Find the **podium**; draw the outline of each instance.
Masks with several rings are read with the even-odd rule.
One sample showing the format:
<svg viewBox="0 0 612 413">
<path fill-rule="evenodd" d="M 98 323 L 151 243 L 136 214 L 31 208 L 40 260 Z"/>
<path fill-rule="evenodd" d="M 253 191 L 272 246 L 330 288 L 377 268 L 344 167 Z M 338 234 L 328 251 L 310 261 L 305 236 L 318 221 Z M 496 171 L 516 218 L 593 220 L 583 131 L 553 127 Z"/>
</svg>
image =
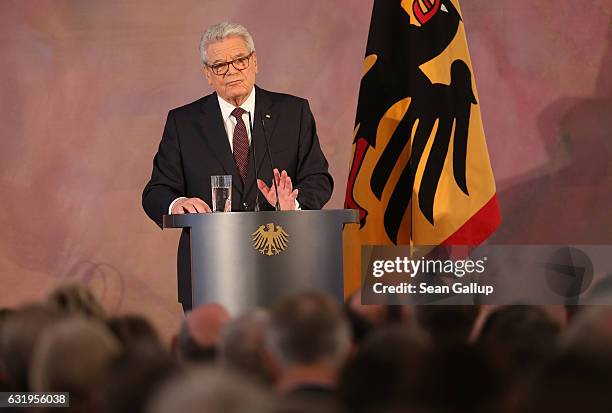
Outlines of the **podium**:
<svg viewBox="0 0 612 413">
<path fill-rule="evenodd" d="M 343 210 L 235 212 L 220 213 L 164 215 L 163 228 L 187 228 L 190 238 L 192 303 L 194 308 L 202 304 L 216 302 L 223 304 L 231 314 L 237 314 L 253 308 L 270 306 L 283 297 L 303 291 L 316 290 L 325 292 L 342 302 L 344 298 L 342 232 L 343 224 L 358 223 L 358 210 Z"/>
</svg>

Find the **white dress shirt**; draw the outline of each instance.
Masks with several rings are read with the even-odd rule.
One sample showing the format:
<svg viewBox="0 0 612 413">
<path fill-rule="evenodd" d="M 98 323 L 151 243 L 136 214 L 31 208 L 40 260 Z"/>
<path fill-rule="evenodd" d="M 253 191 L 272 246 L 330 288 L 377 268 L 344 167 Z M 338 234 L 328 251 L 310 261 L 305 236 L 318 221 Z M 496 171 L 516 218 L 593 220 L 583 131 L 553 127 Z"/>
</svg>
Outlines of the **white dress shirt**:
<svg viewBox="0 0 612 413">
<path fill-rule="evenodd" d="M 237 107 L 232 104 L 227 102 L 217 94 L 217 96 L 221 112 L 223 121 L 228 139 L 232 153 L 233 153 L 233 136 L 237 121 L 235 117 L 231 115 L 232 111 Z M 255 89 L 253 88 L 248 98 L 239 107 L 247 111 L 241 116 L 246 127 L 249 143 L 251 143 L 251 128 L 249 114 L 252 122 L 254 121 L 255 100 Z"/>
</svg>

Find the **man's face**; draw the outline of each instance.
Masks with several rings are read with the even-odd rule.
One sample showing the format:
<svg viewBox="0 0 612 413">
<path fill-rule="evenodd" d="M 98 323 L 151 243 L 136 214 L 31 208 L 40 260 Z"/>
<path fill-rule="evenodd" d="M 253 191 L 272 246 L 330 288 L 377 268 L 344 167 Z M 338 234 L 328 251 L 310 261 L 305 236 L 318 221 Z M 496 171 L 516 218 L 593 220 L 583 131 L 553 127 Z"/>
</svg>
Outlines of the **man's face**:
<svg viewBox="0 0 612 413">
<path fill-rule="evenodd" d="M 208 82 L 223 99 L 237 106 L 243 103 L 249 95 L 255 83 L 255 79 L 257 71 L 257 60 L 256 55 L 254 51 L 250 58 L 248 67 L 241 71 L 234 68 L 232 64 L 229 65 L 227 73 L 223 75 L 216 75 L 209 66 L 204 66 L 204 73 Z M 207 48 L 208 61 L 208 65 L 212 65 L 232 61 L 239 58 L 248 56 L 249 52 L 244 41 L 241 37 L 234 36 L 209 44 Z"/>
</svg>

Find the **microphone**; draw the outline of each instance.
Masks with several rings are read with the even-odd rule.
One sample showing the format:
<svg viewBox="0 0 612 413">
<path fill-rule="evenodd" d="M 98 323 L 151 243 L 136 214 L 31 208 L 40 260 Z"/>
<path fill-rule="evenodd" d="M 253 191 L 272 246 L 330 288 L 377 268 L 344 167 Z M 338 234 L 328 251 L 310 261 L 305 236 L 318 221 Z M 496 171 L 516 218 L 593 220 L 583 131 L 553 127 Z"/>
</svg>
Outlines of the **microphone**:
<svg viewBox="0 0 612 413">
<path fill-rule="evenodd" d="M 268 112 L 260 118 L 264 135 L 264 139 L 266 144 L 266 150 L 269 163 L 273 178 L 273 184 L 276 196 L 276 200 L 275 211 L 281 211 L 276 180 L 274 176 L 274 167 L 270 152 L 270 149 L 265 127 L 264 117 L 269 119 L 271 116 Z"/>
<path fill-rule="evenodd" d="M 258 179 L 257 170 L 258 170 L 256 162 L 257 162 L 255 147 L 253 128 L 253 124 L 251 114 L 249 110 L 248 114 L 249 118 L 249 123 L 251 139 L 251 144 L 253 152 L 253 162 L 255 181 L 257 187 L 257 181 Z M 256 189 L 254 212 L 260 212 L 259 195 L 259 189 L 257 188 Z"/>
</svg>

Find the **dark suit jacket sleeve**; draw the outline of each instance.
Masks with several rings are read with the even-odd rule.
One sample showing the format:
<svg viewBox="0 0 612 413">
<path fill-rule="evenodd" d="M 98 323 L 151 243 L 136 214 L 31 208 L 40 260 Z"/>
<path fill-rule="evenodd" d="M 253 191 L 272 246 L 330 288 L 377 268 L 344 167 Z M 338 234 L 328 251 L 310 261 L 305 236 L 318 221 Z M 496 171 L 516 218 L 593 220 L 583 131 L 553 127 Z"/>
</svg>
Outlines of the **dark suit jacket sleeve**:
<svg viewBox="0 0 612 413">
<path fill-rule="evenodd" d="M 168 115 L 162 138 L 159 147 L 158 151 L 154 158 L 151 178 L 144 189 L 142 197 L 142 204 L 147 215 L 161 227 L 163 215 L 167 214 L 169 206 L 173 200 L 185 194 L 185 184 L 180 147 L 173 111 L 170 111 Z"/>
<path fill-rule="evenodd" d="M 297 175 L 294 184 L 299 190 L 298 198 L 297 199 L 302 209 L 321 209 L 330 198 L 333 190 L 333 180 L 328 171 L 328 163 L 321 149 L 316 130 L 315 122 L 307 100 L 303 100 L 301 117 L 300 134 L 298 146 L 298 156 Z"/>
</svg>

